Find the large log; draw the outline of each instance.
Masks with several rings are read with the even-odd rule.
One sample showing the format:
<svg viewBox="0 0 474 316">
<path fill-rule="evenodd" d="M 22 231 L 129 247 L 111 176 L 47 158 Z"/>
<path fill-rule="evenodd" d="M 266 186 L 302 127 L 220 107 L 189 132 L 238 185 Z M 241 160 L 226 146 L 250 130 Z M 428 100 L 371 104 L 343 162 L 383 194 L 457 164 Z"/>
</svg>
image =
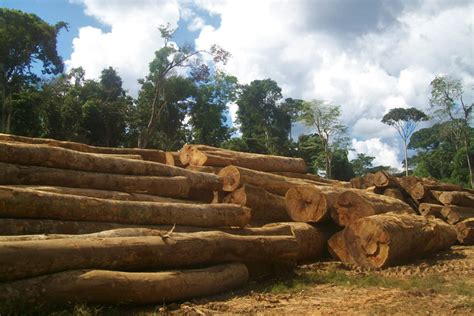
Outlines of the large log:
<svg viewBox="0 0 474 316">
<path fill-rule="evenodd" d="M 244 184 L 248 184 L 262 188 L 271 193 L 284 196 L 289 189 L 297 185 L 307 185 L 309 181 L 298 179 L 293 179 L 269 173 L 249 169 L 235 166 L 228 166 L 219 171 L 218 176 L 222 179 L 223 183 L 222 191 L 231 192 L 242 186 Z"/>
<path fill-rule="evenodd" d="M 8 164 L 0 162 L 0 184 L 31 185 L 44 185 L 103 190 L 155 195 L 166 197 L 182 198 L 189 197 L 190 189 L 190 184 L 187 178 L 181 176 L 177 177 L 137 176 L 118 174 L 97 173 L 44 167 Z"/>
<path fill-rule="evenodd" d="M 182 168 L 184 167 L 183 163 L 182 165 L 179 159 L 179 152 L 165 152 L 165 156 L 166 164 L 172 166 L 176 166 Z"/>
<path fill-rule="evenodd" d="M 456 224 L 456 228 L 458 241 L 462 244 L 467 245 L 474 245 L 474 218 L 471 218 L 460 222 Z"/>
<path fill-rule="evenodd" d="M 344 236 L 344 231 L 340 231 L 331 236 L 328 241 L 328 248 L 329 252 L 333 258 L 340 261 L 347 266 L 351 266 L 355 264 L 354 260 L 348 252 Z"/>
<path fill-rule="evenodd" d="M 409 214 L 404 214 L 386 213 L 363 218 L 353 222 L 344 230 L 344 235 L 346 246 L 350 255 L 359 266 L 367 268 L 381 268 L 405 262 L 416 258 L 425 256 L 434 252 L 447 249 L 456 242 L 456 231 L 454 227 L 438 219 Z"/>
<path fill-rule="evenodd" d="M 228 150 L 205 151 L 193 147 L 189 153 L 190 158 L 188 162 L 192 165 L 203 166 L 210 166 L 223 167 L 233 165 L 255 170 L 270 172 L 277 171 L 287 172 L 306 173 L 306 166 L 304 160 L 300 158 L 293 158 L 280 156 L 266 155 L 251 153 L 247 153 Z"/>
<path fill-rule="evenodd" d="M 385 187 L 383 188 L 391 187 L 395 188 L 398 187 L 398 183 L 397 179 L 385 171 L 379 171 L 373 174 L 371 179 L 374 185 L 378 187 Z"/>
<path fill-rule="evenodd" d="M 470 218 L 474 218 L 474 208 L 451 205 L 447 205 L 442 208 L 441 213 L 448 223 L 453 224 L 455 224 L 459 222 Z"/>
<path fill-rule="evenodd" d="M 353 190 L 351 191 L 346 191 L 341 194 L 338 199 L 337 206 L 331 210 L 330 214 L 335 223 L 341 226 L 346 226 L 357 219 L 377 214 L 388 213 L 386 212 L 407 213 L 414 213 L 414 211 L 404 202 L 397 199 L 381 195 L 374 194 L 362 191 Z"/>
<path fill-rule="evenodd" d="M 436 196 L 439 201 L 445 205 L 455 205 L 469 207 L 474 207 L 474 194 L 468 192 L 456 191 L 446 192 L 436 191 L 432 191 L 432 193 Z"/>
<path fill-rule="evenodd" d="M 401 200 L 401 201 L 405 201 L 405 197 L 403 193 L 400 189 L 396 188 L 389 187 L 384 190 L 383 195 Z"/>
<path fill-rule="evenodd" d="M 205 166 L 195 166 L 189 165 L 185 168 L 192 171 L 193 171 L 209 173 L 213 173 L 217 175 L 220 170 L 222 169 L 221 167 Z"/>
<path fill-rule="evenodd" d="M 300 222 L 322 222 L 329 219 L 329 212 L 335 207 L 340 194 L 349 189 L 334 187 L 307 185 L 302 186 L 295 186 L 289 189 L 286 194 L 285 197 L 286 210 L 293 221 Z"/>
<path fill-rule="evenodd" d="M 8 143 L 0 142 L 0 161 L 22 165 L 31 165 L 83 171 L 115 174 L 157 176 L 164 176 L 168 177 L 179 176 L 184 176 L 188 178 L 192 187 L 197 189 L 220 190 L 221 184 L 217 176 L 212 174 L 196 172 L 159 163 L 119 158 L 105 157 L 100 155 L 87 153 L 56 147 L 50 147 L 46 145 L 37 145 L 14 143 Z"/>
<path fill-rule="evenodd" d="M 101 154 L 105 157 L 109 157 L 122 158 L 138 160 L 144 160 L 142 156 L 141 155 L 129 154 Z"/>
<path fill-rule="evenodd" d="M 172 268 L 192 267 L 199 265 L 231 262 L 280 263 L 290 263 L 295 261 L 299 250 L 299 245 L 294 236 L 240 236 L 228 234 L 221 232 L 199 232 L 195 233 L 173 233 L 169 236 L 126 237 L 108 238 L 74 238 L 32 241 L 16 241 L 0 243 L 0 281 L 11 280 L 75 269 L 102 269 L 128 271 L 139 271 Z"/>
<path fill-rule="evenodd" d="M 263 224 L 275 222 L 283 222 L 291 220 L 286 211 L 285 202 L 285 198 L 268 192 L 262 188 L 246 184 L 226 196 L 223 201 L 225 203 L 230 203 L 250 207 L 252 215 L 251 222 L 256 223 Z"/>
<path fill-rule="evenodd" d="M 7 218 L 33 218 L 86 221 L 113 222 L 139 225 L 140 224 L 148 225 L 152 224 L 161 225 L 171 224 L 208 227 L 245 226 L 250 220 L 250 209 L 241 206 L 229 204 L 192 204 L 110 200 L 44 192 L 0 185 L 0 217 Z"/>
<path fill-rule="evenodd" d="M 314 182 L 315 184 L 322 185 L 331 185 L 343 187 L 351 187 L 349 182 L 340 181 L 331 179 L 324 178 L 313 174 L 305 173 L 283 172 L 272 172 L 270 173 L 290 178 L 300 179 L 304 180 L 308 180 Z"/>
<path fill-rule="evenodd" d="M 441 213 L 441 211 L 443 207 L 442 205 L 429 203 L 421 203 L 419 206 L 419 213 L 424 216 L 433 216 L 437 218 L 443 219 L 444 218 Z"/>
<path fill-rule="evenodd" d="M 472 190 L 466 189 L 461 186 L 456 185 L 452 184 L 425 184 L 420 182 L 416 184 L 411 188 L 410 193 L 415 199 L 420 200 L 429 196 L 431 191 L 464 191 L 472 193 L 474 192 L 474 190 Z"/>
<path fill-rule="evenodd" d="M 359 177 L 353 178 L 350 181 L 352 189 L 353 188 L 360 189 L 365 189 L 374 186 L 373 179 L 373 174 L 371 173 L 369 173 L 365 175 Z"/>
<path fill-rule="evenodd" d="M 218 148 L 205 145 L 197 145 L 185 144 L 181 150 L 179 152 L 179 157 L 181 164 L 185 166 L 189 165 L 190 160 L 192 151 L 198 149 L 198 150 L 215 152 L 218 151 L 226 151 L 226 149 Z"/>
<path fill-rule="evenodd" d="M 79 270 L 69 271 L 12 282 L 0 284 L 0 301 L 24 305 L 79 303 L 100 304 L 162 304 L 185 299 L 221 293 L 243 285 L 248 281 L 249 274 L 246 265 L 239 263 L 229 263 L 200 269 L 163 272 L 124 272 L 101 270 Z"/>
<path fill-rule="evenodd" d="M 124 148 L 103 147 L 91 146 L 86 144 L 42 138 L 33 138 L 14 135 L 6 134 L 0 134 L 0 141 L 9 142 L 17 142 L 29 144 L 47 145 L 48 146 L 64 148 L 87 153 L 107 154 L 116 155 L 140 155 L 145 160 L 157 162 L 161 163 L 165 163 L 165 154 L 163 151 L 154 149 Z"/>
</svg>

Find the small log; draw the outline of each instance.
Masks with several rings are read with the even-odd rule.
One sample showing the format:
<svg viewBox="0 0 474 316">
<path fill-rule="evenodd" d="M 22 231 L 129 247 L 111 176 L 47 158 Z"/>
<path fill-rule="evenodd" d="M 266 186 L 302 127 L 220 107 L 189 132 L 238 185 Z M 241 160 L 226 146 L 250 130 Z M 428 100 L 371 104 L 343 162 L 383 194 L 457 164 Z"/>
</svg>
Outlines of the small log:
<svg viewBox="0 0 474 316">
<path fill-rule="evenodd" d="M 474 194 L 468 192 L 456 191 L 447 192 L 437 191 L 431 191 L 433 195 L 435 195 L 440 202 L 445 205 L 453 205 L 469 207 L 474 207 Z"/>
<path fill-rule="evenodd" d="M 420 183 L 420 182 L 416 184 L 411 188 L 410 193 L 415 199 L 420 200 L 430 195 L 430 191 L 466 191 L 469 189 L 465 189 L 461 186 L 456 185 L 452 184 L 428 184 Z"/>
<path fill-rule="evenodd" d="M 451 224 L 455 224 L 461 221 L 463 221 L 470 218 L 474 218 L 474 208 L 451 205 L 447 205 L 449 206 L 444 206 L 441 211 L 442 216 L 446 219 L 447 222 Z"/>
<path fill-rule="evenodd" d="M 250 220 L 250 209 L 236 205 L 228 204 L 200 204 L 166 203 L 110 200 L 44 192 L 5 186 L 0 186 L 0 217 L 9 218 L 30 218 L 85 221 L 113 222 L 139 225 L 141 224 L 148 225 L 152 224 L 161 225 L 171 224 L 208 227 L 245 226 Z"/>
<path fill-rule="evenodd" d="M 259 171 L 244 168 L 235 166 L 229 166 L 222 169 L 217 175 L 222 179 L 223 183 L 222 191 L 231 192 L 242 186 L 243 184 L 247 184 L 260 187 L 271 193 L 284 196 L 289 189 L 297 185 L 307 185 L 308 183 L 306 180 L 294 179 Z"/>
<path fill-rule="evenodd" d="M 424 216 L 433 216 L 437 218 L 444 219 L 444 218 L 441 213 L 441 211 L 443 207 L 442 205 L 429 203 L 421 203 L 419 206 L 419 213 Z"/>
<path fill-rule="evenodd" d="M 33 138 L 7 134 L 0 134 L 0 141 L 9 142 L 17 142 L 29 144 L 47 145 L 48 146 L 57 147 L 88 153 L 92 153 L 112 155 L 139 155 L 145 160 L 162 163 L 165 163 L 165 154 L 163 151 L 154 149 L 126 148 L 100 147 L 87 145 L 86 144 L 42 138 Z"/>
<path fill-rule="evenodd" d="M 69 270 L 82 269 L 101 269 L 127 271 L 139 271 L 160 269 L 189 267 L 230 262 L 283 263 L 289 263 L 294 262 L 299 250 L 299 245 L 294 236 L 240 236 L 228 234 L 221 232 L 198 232 L 184 234 L 174 233 L 164 236 L 101 238 L 74 238 L 32 241 L 16 241 L 0 243 L 0 281 L 13 280 Z"/>
<path fill-rule="evenodd" d="M 223 201 L 225 203 L 231 203 L 249 207 L 251 209 L 252 217 L 251 221 L 255 223 L 264 224 L 275 222 L 286 222 L 291 220 L 286 210 L 285 203 L 285 198 L 268 192 L 262 188 L 246 184 L 226 196 Z"/>
<path fill-rule="evenodd" d="M 196 172 L 159 163 L 119 158 L 105 157 L 100 155 L 87 153 L 56 147 L 50 147 L 46 145 L 37 145 L 14 143 L 8 143 L 0 142 L 0 162 L 13 163 L 21 165 L 30 165 L 82 171 L 141 176 L 163 176 L 168 177 L 179 176 L 183 176 L 187 177 L 192 188 L 212 190 L 220 190 L 221 184 L 217 176 L 212 174 Z"/>
<path fill-rule="evenodd" d="M 329 212 L 335 207 L 340 194 L 349 189 L 333 187 L 307 185 L 302 186 L 295 186 L 289 189 L 285 196 L 286 211 L 294 222 L 322 222 L 329 219 Z"/>
<path fill-rule="evenodd" d="M 388 213 L 386 212 L 409 213 L 413 214 L 415 212 L 406 203 L 397 199 L 381 195 L 377 195 L 362 191 L 353 190 L 344 192 L 338 198 L 337 206 L 331 210 L 330 214 L 335 223 L 341 226 L 346 226 L 357 219 L 377 214 Z"/>
<path fill-rule="evenodd" d="M 474 218 L 471 218 L 460 222 L 455 225 L 456 228 L 458 241 L 462 244 L 467 245 L 474 245 Z"/>
<path fill-rule="evenodd" d="M 334 259 L 342 262 L 344 265 L 349 266 L 355 265 L 355 261 L 348 252 L 344 236 L 344 231 L 340 231 L 331 236 L 328 241 L 328 248 L 329 252 Z"/>
<path fill-rule="evenodd" d="M 100 304 L 162 304 L 180 300 L 221 293 L 241 286 L 248 281 L 249 274 L 246 265 L 239 263 L 229 263 L 200 269 L 163 272 L 124 272 L 101 270 L 74 270 L 7 283 L 0 284 L 0 300 L 5 302 L 27 305 L 77 303 Z"/>
<path fill-rule="evenodd" d="M 134 194 L 136 193 L 141 194 L 156 195 L 165 197 L 182 198 L 189 197 L 190 188 L 190 184 L 186 177 L 131 176 L 127 175 L 88 172 L 33 166 L 25 166 L 10 164 L 0 163 L 0 184 L 31 185 L 43 185 L 67 187 L 113 191 L 119 191 Z"/>
<path fill-rule="evenodd" d="M 190 157 L 189 162 L 191 165 L 204 166 L 210 166 L 223 167 L 233 165 L 255 170 L 270 172 L 276 171 L 302 173 L 306 173 L 306 165 L 303 159 L 299 158 L 293 158 L 280 156 L 266 155 L 251 153 L 246 153 L 228 150 L 204 151 L 194 147 L 190 152 Z"/>
<path fill-rule="evenodd" d="M 423 257 L 435 252 L 447 249 L 453 245 L 456 241 L 456 231 L 454 227 L 438 219 L 410 214 L 404 214 L 386 213 L 363 218 L 353 222 L 344 230 L 344 237 L 349 254 L 359 266 L 366 268 L 381 268 L 406 262 L 414 259 L 418 257 Z"/>
<path fill-rule="evenodd" d="M 389 187 L 384 190 L 383 195 L 394 198 L 398 199 L 405 202 L 405 196 L 401 190 L 397 188 L 396 188 Z"/>
</svg>

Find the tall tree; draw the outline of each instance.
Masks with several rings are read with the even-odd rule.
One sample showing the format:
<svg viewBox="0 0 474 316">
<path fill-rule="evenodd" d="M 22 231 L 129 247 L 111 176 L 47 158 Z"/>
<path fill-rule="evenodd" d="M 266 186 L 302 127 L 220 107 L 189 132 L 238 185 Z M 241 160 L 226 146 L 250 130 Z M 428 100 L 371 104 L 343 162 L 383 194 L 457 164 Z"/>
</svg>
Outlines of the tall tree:
<svg viewBox="0 0 474 316">
<path fill-rule="evenodd" d="M 324 148 L 326 176 L 331 179 L 332 175 L 332 169 L 331 165 L 333 152 L 337 149 L 344 149 L 347 147 L 346 128 L 340 121 L 340 114 L 341 116 L 340 106 L 334 105 L 321 100 L 314 100 L 312 101 L 303 103 L 302 112 L 300 119 L 306 126 L 314 128 Z"/>
<path fill-rule="evenodd" d="M 304 101 L 300 99 L 286 98 L 284 102 L 280 105 L 280 107 L 284 113 L 289 116 L 289 121 L 286 123 L 289 123 L 289 128 L 288 126 L 289 132 L 289 139 L 291 142 L 292 136 L 292 127 L 295 122 L 297 122 L 300 116 Z"/>
<path fill-rule="evenodd" d="M 466 103 L 463 99 L 463 85 L 461 80 L 452 78 L 447 76 L 437 76 L 431 83 L 431 94 L 430 103 L 433 108 L 435 108 L 437 113 L 442 115 L 442 117 L 448 117 L 450 122 L 451 131 L 454 136 L 458 135 L 465 152 L 465 157 L 469 171 L 470 184 L 474 189 L 474 183 L 472 166 L 473 162 L 473 154 L 470 150 L 470 125 L 472 117 L 472 113 L 474 102 Z"/>
<path fill-rule="evenodd" d="M 411 108 L 393 108 L 382 118 L 382 122 L 390 126 L 394 127 L 402 139 L 404 143 L 405 170 L 405 172 L 408 177 L 408 150 L 407 150 L 410 137 L 416 129 L 417 125 L 420 121 L 424 121 L 428 119 L 425 113 L 413 107 Z"/>
<path fill-rule="evenodd" d="M 375 159 L 375 157 L 367 155 L 363 153 L 358 153 L 356 158 L 352 160 L 351 161 L 353 168 L 353 169 L 355 176 L 361 176 L 367 173 L 369 169 L 373 168 L 372 167 L 372 164 Z"/>
<path fill-rule="evenodd" d="M 0 124 L 0 131 L 8 133 L 11 129 L 11 121 L 13 113 L 13 108 L 12 95 L 21 91 L 22 87 L 38 82 L 39 78 L 34 69 L 33 64 L 39 61 L 42 65 L 42 74 L 57 74 L 63 72 L 63 63 L 61 58 L 57 52 L 56 42 L 59 31 L 63 28 L 67 28 L 67 24 L 63 22 L 59 22 L 54 25 L 50 25 L 34 14 L 30 14 L 15 10 L 0 8 L 0 99 L 2 110 Z"/>
</svg>

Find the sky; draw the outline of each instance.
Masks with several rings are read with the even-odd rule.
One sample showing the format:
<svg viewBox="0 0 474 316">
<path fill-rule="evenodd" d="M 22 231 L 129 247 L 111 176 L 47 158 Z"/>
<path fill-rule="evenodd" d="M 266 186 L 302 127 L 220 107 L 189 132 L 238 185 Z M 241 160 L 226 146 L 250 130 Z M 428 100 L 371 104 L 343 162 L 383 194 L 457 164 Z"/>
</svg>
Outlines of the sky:
<svg viewBox="0 0 474 316">
<path fill-rule="evenodd" d="M 0 6 L 18 9 L 36 14 L 51 24 L 63 20 L 71 25 L 69 32 L 62 32 L 58 39 L 58 46 L 67 68 L 82 66 L 88 78 L 97 78 L 103 68 L 110 66 L 116 68 L 130 94 L 136 96 L 139 86 L 136 80 L 145 76 L 154 53 L 162 44 L 157 27 L 166 23 L 179 28 L 175 39 L 179 46 L 185 42 L 194 44 L 198 49 L 207 49 L 215 43 L 233 54 L 224 69 L 237 77 L 241 83 L 249 83 L 253 80 L 271 78 L 279 84 L 284 96 L 308 100 L 321 99 L 341 106 L 343 123 L 348 126 L 353 150 L 348 157 L 353 158 L 360 152 L 376 157 L 374 164 L 400 168 L 403 157 L 402 143 L 394 129 L 382 124 L 379 120 L 393 107 L 414 107 L 429 112 L 430 81 L 437 75 L 449 75 L 464 81 L 465 99 L 472 103 L 474 82 L 474 1 L 468 0 L 206 0 L 0 0 Z M 299 133 L 312 131 L 299 125 L 294 128 Z M 236 105 L 230 105 L 230 116 L 235 117 Z"/>
</svg>

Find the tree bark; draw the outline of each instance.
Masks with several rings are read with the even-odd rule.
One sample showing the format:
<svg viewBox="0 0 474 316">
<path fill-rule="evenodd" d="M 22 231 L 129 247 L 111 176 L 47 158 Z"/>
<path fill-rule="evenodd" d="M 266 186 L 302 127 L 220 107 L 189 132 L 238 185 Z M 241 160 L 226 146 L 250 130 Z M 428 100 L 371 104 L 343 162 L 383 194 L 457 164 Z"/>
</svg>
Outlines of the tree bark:
<svg viewBox="0 0 474 316">
<path fill-rule="evenodd" d="M 467 192 L 456 191 L 446 192 L 436 191 L 432 191 L 439 201 L 445 205 L 455 205 L 469 207 L 474 207 L 474 194 Z"/>
<path fill-rule="evenodd" d="M 323 178 L 313 174 L 305 173 L 283 172 L 272 172 L 272 174 L 274 174 L 290 178 L 300 179 L 305 180 L 309 180 L 319 185 L 331 185 L 350 188 L 351 186 L 349 182 L 340 181 L 336 180 Z"/>
<path fill-rule="evenodd" d="M 474 208 L 469 207 L 465 207 L 452 205 L 447 205 L 449 206 L 444 206 L 441 211 L 441 213 L 449 224 L 455 224 L 459 222 L 470 218 L 474 218 Z"/>
<path fill-rule="evenodd" d="M 425 256 L 431 253 L 446 249 L 452 246 L 456 241 L 456 230 L 451 226 L 438 219 L 409 214 L 402 214 L 388 213 L 362 218 L 352 223 L 345 229 L 344 236 L 347 248 L 349 253 L 356 263 L 358 265 L 365 268 L 381 268 L 401 263 Z"/>
<path fill-rule="evenodd" d="M 6 143 L 0 142 L 0 162 L 13 163 L 21 165 L 34 165 L 38 166 L 83 171 L 116 174 L 135 175 L 158 176 L 185 176 L 190 180 L 191 187 L 201 189 L 218 190 L 221 184 L 217 176 L 210 174 L 195 172 L 159 163 L 118 158 L 105 157 L 100 155 L 86 153 L 55 147 L 51 147 L 44 145 L 36 145 L 13 143 Z"/>
<path fill-rule="evenodd" d="M 397 188 L 399 185 L 396 177 L 394 177 L 387 172 L 385 171 L 379 171 L 373 174 L 371 179 L 374 185 L 378 187 L 384 187 L 382 188 L 391 187 Z"/>
<path fill-rule="evenodd" d="M 249 275 L 246 265 L 239 263 L 229 263 L 200 269 L 163 272 L 124 272 L 101 270 L 76 270 L 57 273 L 9 283 L 0 284 L 0 300 L 15 304 L 37 305 L 42 304 L 86 303 L 91 304 L 162 304 L 187 299 L 221 293 L 244 285 L 248 280 Z"/>
<path fill-rule="evenodd" d="M 242 187 L 234 191 L 226 196 L 223 201 L 225 203 L 230 203 L 250 207 L 252 216 L 251 221 L 252 223 L 265 224 L 275 222 L 286 222 L 291 220 L 286 210 L 285 203 L 285 198 L 268 192 L 262 188 L 250 185 L 243 185 Z"/>
<path fill-rule="evenodd" d="M 397 188 L 391 188 L 389 187 L 384 190 L 383 195 L 386 196 L 398 199 L 405 202 L 405 196 L 401 190 Z"/>
<path fill-rule="evenodd" d="M 353 190 L 344 192 L 339 196 L 337 205 L 330 213 L 331 216 L 335 223 L 341 226 L 346 226 L 358 219 L 369 216 L 379 214 L 390 212 L 403 213 L 409 213 L 413 214 L 415 212 L 405 203 L 397 199 L 381 195 L 372 194 L 362 191 Z"/>
<path fill-rule="evenodd" d="M 216 174 L 217 175 L 222 168 L 221 167 L 203 166 L 193 166 L 189 165 L 185 168 L 188 170 L 199 172 L 210 173 Z"/>
<path fill-rule="evenodd" d="M 16 142 L 28 144 L 46 145 L 53 147 L 58 147 L 77 151 L 87 153 L 105 154 L 128 155 L 140 155 L 145 160 L 157 162 L 161 163 L 165 163 L 165 153 L 160 150 L 151 149 L 129 148 L 98 147 L 74 142 L 54 140 L 55 139 L 37 138 L 33 138 L 8 134 L 0 134 L 0 141 L 7 142 Z"/>
<path fill-rule="evenodd" d="M 245 262 L 271 263 L 278 262 L 285 263 L 294 262 L 298 254 L 299 246 L 294 236 L 242 236 L 232 235 L 221 232 L 199 232 L 182 234 L 174 233 L 169 237 L 150 236 L 146 237 L 90 238 L 88 239 L 76 238 L 30 241 L 4 242 L 0 244 L 0 280 L 11 280 L 75 269 L 105 269 L 127 271 L 138 271 L 158 269 L 190 267 L 200 265 L 240 261 Z"/>
<path fill-rule="evenodd" d="M 433 216 L 437 218 L 444 219 L 444 218 L 441 213 L 443 206 L 438 204 L 425 203 L 421 203 L 419 206 L 419 213 L 424 216 Z"/>
<path fill-rule="evenodd" d="M 340 195 L 348 189 L 343 188 L 307 185 L 306 185 L 304 186 L 295 186 L 289 189 L 285 196 L 286 210 L 293 221 L 300 222 L 322 222 L 328 220 L 330 211 L 334 208 Z"/>
<path fill-rule="evenodd" d="M 373 178 L 373 174 L 369 173 L 368 174 L 358 177 L 354 178 L 350 180 L 351 186 L 352 188 L 361 189 L 365 189 L 374 186 Z"/>
<path fill-rule="evenodd" d="M 354 260 L 349 253 L 346 244 L 344 236 L 344 231 L 342 230 L 331 236 L 328 241 L 328 248 L 329 252 L 334 259 L 341 261 L 344 265 L 349 266 L 356 265 Z"/>
<path fill-rule="evenodd" d="M 474 218 L 470 218 L 460 222 L 456 224 L 456 228 L 458 241 L 462 244 L 467 245 L 474 245 Z"/>
<path fill-rule="evenodd" d="M 174 177 L 140 176 L 87 172 L 55 168 L 6 164 L 0 162 L 0 184 L 33 185 L 46 185 L 90 189 L 127 192 L 133 196 L 139 194 L 158 195 L 158 196 L 178 198 L 187 198 L 190 194 L 190 184 L 187 178 L 182 176 Z"/>
<path fill-rule="evenodd" d="M 138 225 L 143 224 L 167 225 L 171 224 L 208 227 L 245 226 L 250 220 L 250 209 L 236 205 L 224 204 L 200 204 L 166 203 L 127 201 L 110 200 L 37 191 L 5 186 L 0 186 L 0 217 L 7 218 L 30 218 L 87 221 L 112 222 Z"/>
<path fill-rule="evenodd" d="M 430 191 L 463 191 L 471 193 L 474 193 L 474 190 L 465 189 L 461 186 L 456 185 L 452 184 L 428 184 L 420 183 L 420 182 L 416 184 L 411 188 L 410 193 L 415 199 L 420 200 L 429 196 L 430 195 Z"/>
<path fill-rule="evenodd" d="M 271 193 L 284 196 L 289 189 L 297 185 L 306 185 L 311 182 L 307 180 L 293 179 L 269 173 L 253 170 L 235 166 L 229 166 L 222 169 L 217 175 L 223 180 L 223 186 L 222 191 L 231 192 L 242 186 L 244 184 L 248 184 L 262 188 Z"/>
</svg>

